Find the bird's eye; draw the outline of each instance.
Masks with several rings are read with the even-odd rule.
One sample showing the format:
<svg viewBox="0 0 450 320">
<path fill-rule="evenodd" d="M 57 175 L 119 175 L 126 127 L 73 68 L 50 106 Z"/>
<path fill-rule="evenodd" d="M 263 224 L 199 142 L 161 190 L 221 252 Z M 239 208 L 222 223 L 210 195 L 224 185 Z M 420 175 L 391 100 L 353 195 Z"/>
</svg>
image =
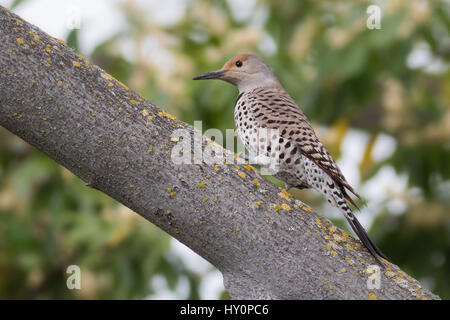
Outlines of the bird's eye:
<svg viewBox="0 0 450 320">
<path fill-rule="evenodd" d="M 237 67 L 241 67 L 243 64 L 241 60 L 237 60 L 235 63 L 235 64 Z"/>
</svg>

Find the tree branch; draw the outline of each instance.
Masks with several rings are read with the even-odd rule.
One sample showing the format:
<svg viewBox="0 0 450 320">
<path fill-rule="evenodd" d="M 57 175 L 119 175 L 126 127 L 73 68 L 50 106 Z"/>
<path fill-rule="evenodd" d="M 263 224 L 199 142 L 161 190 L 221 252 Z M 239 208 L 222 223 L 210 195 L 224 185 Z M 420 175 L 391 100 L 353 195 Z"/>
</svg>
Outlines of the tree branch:
<svg viewBox="0 0 450 320">
<path fill-rule="evenodd" d="M 241 299 L 438 299 L 395 265 L 380 271 L 380 289 L 369 289 L 367 285 L 373 260 L 357 241 L 263 178 L 249 166 L 239 165 L 175 164 L 171 159 L 171 151 L 177 140 L 170 137 L 174 129 L 186 129 L 193 136 L 193 127 L 175 119 L 125 86 L 72 50 L 61 41 L 51 37 L 0 6 L 0 125 L 22 138 L 74 173 L 90 186 L 106 193 L 152 222 L 208 260 L 223 273 L 225 285 L 232 298 Z"/>
</svg>

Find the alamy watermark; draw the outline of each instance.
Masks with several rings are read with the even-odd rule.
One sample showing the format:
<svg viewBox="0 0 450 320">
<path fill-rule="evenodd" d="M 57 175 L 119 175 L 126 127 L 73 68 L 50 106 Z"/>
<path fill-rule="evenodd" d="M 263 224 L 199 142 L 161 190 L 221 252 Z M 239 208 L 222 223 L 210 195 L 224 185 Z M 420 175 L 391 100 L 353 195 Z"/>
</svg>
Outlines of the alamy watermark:
<svg viewBox="0 0 450 320">
<path fill-rule="evenodd" d="M 194 134 L 192 135 L 190 130 L 186 129 L 178 129 L 173 131 L 171 137 L 171 141 L 176 143 L 171 152 L 171 159 L 173 163 L 177 165 L 186 164 L 200 164 L 205 163 L 209 165 L 238 164 L 243 164 L 247 160 L 249 164 L 256 164 L 261 166 L 261 170 L 263 174 L 269 174 L 273 175 L 279 171 L 281 144 L 283 141 L 278 129 L 256 128 L 245 133 L 245 141 L 248 141 L 247 149 L 249 153 L 245 154 L 245 146 L 237 139 L 238 133 L 232 129 L 226 129 L 225 134 L 225 145 L 222 131 L 214 128 L 206 130 L 204 134 L 206 137 L 202 135 L 202 121 L 194 121 Z M 236 148 L 238 157 L 232 152 L 227 150 L 235 150 Z M 224 145 L 226 150 L 221 146 Z"/>
<path fill-rule="evenodd" d="M 67 28 L 71 30 L 76 29 L 80 29 L 81 27 L 81 10 L 79 6 L 73 5 L 71 5 L 66 8 L 65 16 L 66 28 Z"/>
<path fill-rule="evenodd" d="M 381 29 L 381 10 L 380 6 L 376 5 L 370 5 L 369 7 L 368 5 L 366 12 L 368 15 L 368 17 L 366 21 L 366 25 L 369 30 L 372 30 L 377 29 L 377 30 Z"/>
<path fill-rule="evenodd" d="M 67 267 L 66 272 L 66 273 L 71 275 L 66 279 L 66 285 L 69 290 L 73 290 L 75 289 L 80 290 L 81 288 L 81 270 L 79 266 L 75 265 L 71 265 Z"/>
<path fill-rule="evenodd" d="M 381 287 L 381 275 L 380 266 L 376 265 L 369 265 L 365 272 L 370 274 L 367 280 L 367 288 L 370 290 L 376 289 L 380 289 Z"/>
</svg>

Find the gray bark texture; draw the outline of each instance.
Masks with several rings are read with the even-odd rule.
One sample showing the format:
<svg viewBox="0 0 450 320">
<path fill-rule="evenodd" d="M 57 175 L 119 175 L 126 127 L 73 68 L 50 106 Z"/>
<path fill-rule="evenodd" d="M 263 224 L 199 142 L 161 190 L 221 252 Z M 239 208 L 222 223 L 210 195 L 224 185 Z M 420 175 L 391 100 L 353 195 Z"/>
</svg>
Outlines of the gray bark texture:
<svg viewBox="0 0 450 320">
<path fill-rule="evenodd" d="M 359 242 L 265 179 L 248 165 L 231 163 L 222 165 L 194 164 L 175 164 L 171 159 L 172 148 L 178 143 L 171 133 L 177 129 L 185 129 L 193 136 L 194 128 L 176 119 L 153 104 L 147 101 L 75 52 L 61 41 L 53 38 L 6 9 L 0 6 L 0 125 L 28 142 L 85 181 L 88 186 L 98 189 L 130 208 L 186 245 L 222 271 L 226 288 L 233 299 L 439 299 L 392 263 L 376 272 L 369 267 L 376 263 Z M 209 143 L 205 137 L 202 143 L 203 148 Z M 379 290 L 375 277 L 379 274 Z"/>
</svg>

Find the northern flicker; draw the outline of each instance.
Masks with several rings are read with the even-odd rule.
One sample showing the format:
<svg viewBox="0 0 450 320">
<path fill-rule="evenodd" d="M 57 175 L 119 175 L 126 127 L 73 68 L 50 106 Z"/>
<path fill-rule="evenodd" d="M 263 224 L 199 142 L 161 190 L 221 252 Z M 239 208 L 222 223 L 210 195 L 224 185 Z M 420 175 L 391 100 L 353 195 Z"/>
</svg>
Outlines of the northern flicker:
<svg viewBox="0 0 450 320">
<path fill-rule="evenodd" d="M 234 118 L 238 134 L 250 154 L 264 155 L 269 158 L 274 156 L 278 161 L 278 168 L 274 176 L 285 182 L 287 191 L 291 187 L 302 189 L 311 188 L 317 191 L 333 206 L 338 208 L 346 218 L 352 229 L 376 260 L 380 262 L 379 257 L 386 258 L 372 241 L 349 207 L 349 203 L 357 207 L 348 192 L 360 198 L 353 188 L 348 183 L 333 159 L 317 137 L 311 125 L 305 115 L 290 96 L 283 88 L 268 65 L 258 56 L 251 54 L 243 54 L 230 59 L 220 70 L 206 73 L 193 78 L 194 80 L 209 79 L 220 79 L 235 85 L 239 91 L 239 95 L 235 104 Z M 276 141 L 260 132 L 264 130 L 276 131 Z"/>
</svg>

